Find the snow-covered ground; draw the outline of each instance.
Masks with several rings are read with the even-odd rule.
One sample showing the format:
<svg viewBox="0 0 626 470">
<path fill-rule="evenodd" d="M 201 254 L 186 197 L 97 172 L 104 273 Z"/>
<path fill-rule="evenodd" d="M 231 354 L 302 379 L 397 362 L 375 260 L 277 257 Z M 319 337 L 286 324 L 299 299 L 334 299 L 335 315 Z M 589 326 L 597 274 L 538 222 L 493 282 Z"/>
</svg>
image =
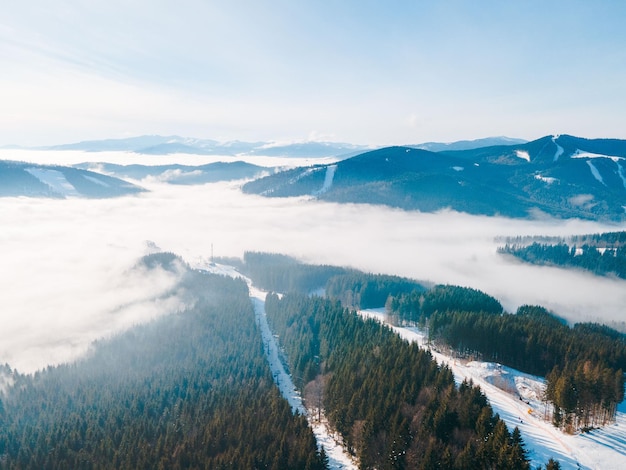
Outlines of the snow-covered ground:
<svg viewBox="0 0 626 470">
<path fill-rule="evenodd" d="M 462 361 L 430 349 L 438 363 L 447 363 L 453 372 L 457 381 L 472 379 L 475 385 L 479 385 L 488 398 L 492 407 L 506 423 L 511 431 L 516 425 L 521 431 L 533 469 L 546 463 L 551 457 L 558 461 L 563 469 L 578 469 L 617 470 L 626 468 L 626 401 L 622 403 L 618 409 L 616 423 L 602 429 L 583 434 L 569 435 L 557 430 L 548 422 L 543 419 L 544 409 L 541 397 L 545 381 L 540 377 L 532 376 L 498 364 L 474 361 Z M 415 328 L 391 327 L 403 338 L 424 347 L 428 347 L 423 333 Z M 386 321 L 385 308 L 360 311 L 361 316 Z"/>
<path fill-rule="evenodd" d="M 431 349 L 434 358 L 440 363 L 448 363 L 458 383 L 465 379 L 470 379 L 483 390 L 495 412 L 503 419 L 511 431 L 516 426 L 521 430 L 532 468 L 546 464 L 551 457 L 557 460 L 563 470 L 620 470 L 626 468 L 626 401 L 619 405 L 616 422 L 604 428 L 583 434 L 568 435 L 553 427 L 550 422 L 543 419 L 545 407 L 541 400 L 544 384 L 543 378 L 527 374 L 495 363 L 461 360 Z M 258 289 L 232 267 L 219 265 L 201 268 L 222 274 L 246 279 L 250 287 L 250 294 L 254 304 L 257 321 L 260 327 L 270 367 L 282 394 L 289 402 L 293 410 L 308 416 L 302 400 L 280 358 L 280 348 L 268 325 L 264 308 L 265 292 Z M 358 468 L 325 425 L 309 417 L 309 421 L 314 431 L 318 444 L 323 446 L 328 456 L 331 469 Z M 428 348 L 424 334 L 416 328 L 392 327 L 395 332 L 408 341 L 417 342 L 420 346 Z M 385 308 L 359 311 L 362 316 L 386 322 Z"/>
<path fill-rule="evenodd" d="M 317 440 L 318 446 L 323 447 L 329 462 L 329 469 L 333 470 L 342 469 L 357 469 L 350 456 L 337 441 L 335 437 L 329 430 L 323 420 L 319 423 L 309 415 L 304 405 L 300 394 L 294 385 L 291 377 L 281 360 L 281 354 L 278 343 L 269 326 L 265 311 L 265 298 L 268 293 L 253 286 L 250 280 L 239 273 L 233 268 L 225 265 L 212 264 L 201 268 L 212 272 L 233 277 L 240 277 L 246 280 L 249 286 L 250 296 L 254 306 L 256 321 L 260 328 L 267 358 L 273 377 L 283 396 L 289 403 L 294 413 L 297 412 L 307 417 Z"/>
</svg>

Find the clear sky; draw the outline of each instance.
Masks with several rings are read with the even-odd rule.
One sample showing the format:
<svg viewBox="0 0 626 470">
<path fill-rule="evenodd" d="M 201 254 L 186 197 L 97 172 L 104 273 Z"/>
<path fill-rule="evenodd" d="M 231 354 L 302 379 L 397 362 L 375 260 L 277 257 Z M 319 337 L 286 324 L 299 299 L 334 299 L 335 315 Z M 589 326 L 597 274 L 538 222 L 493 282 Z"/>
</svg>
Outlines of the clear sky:
<svg viewBox="0 0 626 470">
<path fill-rule="evenodd" d="M 500 135 L 530 139 L 560 132 L 587 137 L 626 137 L 626 1 L 616 0 L 465 0 L 247 0 L 26 0 L 1 2 L 0 17 L 0 144 L 41 145 L 149 134 L 171 134 L 220 140 L 329 140 L 374 145 L 402 144 L 469 139 Z"/>
</svg>

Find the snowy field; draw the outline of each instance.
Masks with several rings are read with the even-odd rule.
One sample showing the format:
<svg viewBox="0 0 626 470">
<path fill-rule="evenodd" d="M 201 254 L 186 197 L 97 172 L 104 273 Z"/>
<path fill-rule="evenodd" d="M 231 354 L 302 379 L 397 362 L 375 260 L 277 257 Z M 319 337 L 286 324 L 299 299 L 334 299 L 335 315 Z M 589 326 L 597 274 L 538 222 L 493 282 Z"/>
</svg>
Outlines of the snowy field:
<svg viewBox="0 0 626 470">
<path fill-rule="evenodd" d="M 447 363 L 453 372 L 458 383 L 466 379 L 470 379 L 483 390 L 495 412 L 505 421 L 510 431 L 516 426 L 520 428 L 533 469 L 544 464 L 552 457 L 560 463 L 563 469 L 621 470 L 626 468 L 626 400 L 618 409 L 616 424 L 584 434 L 571 435 L 561 432 L 543 419 L 545 405 L 540 401 L 544 385 L 544 380 L 495 363 L 471 361 L 462 361 L 440 353 L 431 349 L 431 353 L 439 363 Z M 411 342 L 417 342 L 420 346 L 427 347 L 424 334 L 415 328 L 391 327 L 403 338 Z M 359 313 L 365 317 L 386 321 L 385 309 L 364 310 Z"/>
</svg>

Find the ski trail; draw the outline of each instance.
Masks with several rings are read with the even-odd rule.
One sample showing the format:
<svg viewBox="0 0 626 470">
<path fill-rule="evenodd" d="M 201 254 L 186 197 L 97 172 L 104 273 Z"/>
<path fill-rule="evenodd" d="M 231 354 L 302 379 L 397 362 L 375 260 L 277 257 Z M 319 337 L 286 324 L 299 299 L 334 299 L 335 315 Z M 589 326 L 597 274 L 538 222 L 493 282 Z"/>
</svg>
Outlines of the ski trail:
<svg viewBox="0 0 626 470">
<path fill-rule="evenodd" d="M 624 186 L 625 189 L 626 187 L 626 175 L 623 168 L 619 162 L 617 161 L 616 160 L 616 164 L 618 168 L 618 174 L 620 177 Z"/>
<path fill-rule="evenodd" d="M 606 186 L 606 183 L 604 182 L 602 177 L 598 170 L 593 163 L 589 160 L 585 161 L 589 167 L 592 174 L 594 178 L 602 184 Z"/>
<path fill-rule="evenodd" d="M 332 187 L 333 179 L 338 165 L 334 164 L 326 167 L 326 171 L 325 178 L 323 185 L 319 190 L 314 193 L 315 196 L 322 194 L 328 191 Z"/>
<path fill-rule="evenodd" d="M 552 138 L 552 142 L 556 145 L 557 149 L 554 156 L 553 161 L 557 162 L 560 156 L 564 153 L 564 149 L 556 142 L 559 136 L 555 134 Z"/>
</svg>

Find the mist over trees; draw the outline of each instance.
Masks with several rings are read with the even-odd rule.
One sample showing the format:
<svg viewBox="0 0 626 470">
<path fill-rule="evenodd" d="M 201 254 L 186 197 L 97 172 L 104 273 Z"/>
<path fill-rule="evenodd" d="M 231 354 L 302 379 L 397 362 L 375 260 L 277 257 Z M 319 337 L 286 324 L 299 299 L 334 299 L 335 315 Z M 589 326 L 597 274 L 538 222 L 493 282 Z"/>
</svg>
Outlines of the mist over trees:
<svg viewBox="0 0 626 470">
<path fill-rule="evenodd" d="M 514 314 L 507 313 L 496 299 L 476 289 L 446 285 L 428 286 L 414 280 L 393 276 L 368 274 L 345 268 L 305 265 L 283 255 L 247 252 L 243 260 L 232 260 L 240 271 L 252 277 L 255 284 L 287 294 L 268 294 L 265 305 L 268 319 L 282 346 L 295 384 L 302 392 L 313 419 L 325 417 L 351 454 L 357 458 L 360 468 L 491 468 L 526 469 L 530 467 L 519 429 L 510 430 L 492 409 L 483 393 L 470 381 L 456 385 L 450 368 L 436 363 L 429 352 L 405 341 L 387 327 L 372 320 L 362 320 L 352 309 L 385 307 L 395 321 L 427 327 L 431 345 L 455 348 L 458 354 L 490 360 L 546 377 L 546 417 L 566 432 L 578 432 L 609 423 L 615 418 L 616 404 L 624 399 L 625 335 L 600 324 L 569 325 L 539 306 L 523 306 Z M 178 287 L 189 307 L 180 313 L 165 316 L 115 337 L 97 342 L 87 356 L 72 364 L 50 367 L 31 375 L 21 375 L 5 364 L 0 370 L 4 392 L 0 391 L 0 468 L 215 468 L 322 469 L 328 466 L 305 417 L 293 413 L 272 379 L 245 281 L 191 269 L 173 253 L 160 253 L 143 258 L 137 267 L 183 273 Z M 551 459 L 546 468 L 559 468 L 559 463 Z M 325 288 L 326 298 L 311 294 Z"/>
<path fill-rule="evenodd" d="M 188 270 L 184 287 L 197 293 L 196 305 L 181 313 L 166 316 L 95 345 L 89 356 L 75 363 L 49 368 L 28 376 L 13 374 L 15 382 L 5 395 L 0 395 L 0 468 L 14 469 L 69 468 L 131 468 L 136 469 L 215 468 L 326 469 L 325 457 L 318 452 L 315 438 L 304 417 L 292 414 L 291 409 L 274 384 L 263 350 L 261 336 L 256 325 L 247 287 L 244 281 Z M 183 262 L 169 254 L 151 256 L 143 261 L 143 265 L 170 267 Z"/>
<path fill-rule="evenodd" d="M 512 255 L 521 260 L 533 264 L 577 268 L 586 270 L 599 275 L 612 275 L 626 280 L 626 232 L 607 232 L 609 233 L 576 236 L 569 239 L 549 239 L 542 241 L 537 241 L 532 237 L 526 239 L 522 238 L 511 238 L 506 240 L 506 244 L 498 249 L 499 253 Z"/>
</svg>

